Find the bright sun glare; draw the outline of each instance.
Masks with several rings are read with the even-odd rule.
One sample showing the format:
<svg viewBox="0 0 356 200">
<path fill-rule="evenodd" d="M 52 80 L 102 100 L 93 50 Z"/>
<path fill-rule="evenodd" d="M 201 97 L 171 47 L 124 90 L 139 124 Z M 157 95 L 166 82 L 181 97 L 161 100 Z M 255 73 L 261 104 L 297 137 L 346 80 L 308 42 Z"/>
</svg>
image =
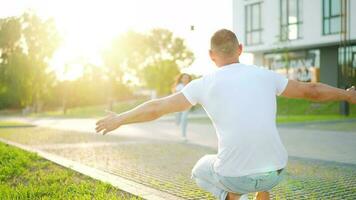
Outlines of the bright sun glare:
<svg viewBox="0 0 356 200">
<path fill-rule="evenodd" d="M 59 79 L 74 79 L 80 76 L 83 71 L 83 67 L 79 63 L 83 61 L 93 63 L 99 66 L 102 65 L 100 55 L 103 48 L 116 36 L 131 29 L 137 31 L 147 31 L 155 27 L 166 28 L 170 30 L 176 35 L 185 39 L 188 47 L 194 52 L 196 59 L 192 66 L 185 71 L 191 72 L 197 74 L 204 74 L 210 71 L 213 67 L 208 57 L 207 51 L 209 47 L 209 39 L 212 33 L 219 28 L 232 28 L 232 12 L 230 0 L 213 0 L 209 1 L 199 0 L 192 1 L 188 0 L 176 0 L 172 1 L 162 0 L 97 0 L 89 1 L 85 0 L 65 1 L 29 0 L 16 0 L 5 3 L 6 7 L 0 8 L 0 12 L 5 11 L 22 12 L 28 9 L 32 9 L 42 17 L 54 17 L 59 31 L 63 38 L 62 45 L 55 54 L 50 64 L 55 71 Z M 189 30 L 192 24 L 196 27 L 194 31 Z M 251 62 L 251 57 L 245 57 L 246 62 Z"/>
<path fill-rule="evenodd" d="M 51 16 L 55 18 L 57 25 L 63 36 L 63 45 L 55 55 L 52 64 L 60 78 L 65 79 L 74 79 L 81 75 L 83 67 L 77 64 L 82 60 L 86 60 L 88 62 L 94 63 L 100 66 L 100 51 L 117 35 L 135 27 L 139 21 L 136 20 L 130 11 L 135 10 L 136 5 L 134 1 L 127 1 L 123 2 L 117 1 L 74 1 L 69 4 L 59 3 L 58 2 L 54 13 L 48 13 L 48 16 Z M 70 67 L 66 68 L 62 68 L 63 64 Z M 138 25 L 144 27 L 144 22 Z"/>
</svg>

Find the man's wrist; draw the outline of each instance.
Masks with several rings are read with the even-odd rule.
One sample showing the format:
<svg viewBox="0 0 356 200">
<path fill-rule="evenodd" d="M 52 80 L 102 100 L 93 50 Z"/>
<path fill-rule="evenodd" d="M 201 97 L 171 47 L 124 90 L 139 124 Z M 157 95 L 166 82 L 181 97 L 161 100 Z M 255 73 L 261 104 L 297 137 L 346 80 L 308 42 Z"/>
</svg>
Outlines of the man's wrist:
<svg viewBox="0 0 356 200">
<path fill-rule="evenodd" d="M 346 101 L 350 102 L 351 104 L 353 96 L 353 91 L 349 90 L 347 90 L 346 93 Z"/>
<path fill-rule="evenodd" d="M 121 125 L 125 124 L 125 118 L 124 114 L 119 114 L 116 116 L 115 123 Z"/>
<path fill-rule="evenodd" d="M 120 117 L 120 115 L 116 115 L 114 118 L 113 122 L 115 125 L 119 125 L 121 120 Z"/>
</svg>

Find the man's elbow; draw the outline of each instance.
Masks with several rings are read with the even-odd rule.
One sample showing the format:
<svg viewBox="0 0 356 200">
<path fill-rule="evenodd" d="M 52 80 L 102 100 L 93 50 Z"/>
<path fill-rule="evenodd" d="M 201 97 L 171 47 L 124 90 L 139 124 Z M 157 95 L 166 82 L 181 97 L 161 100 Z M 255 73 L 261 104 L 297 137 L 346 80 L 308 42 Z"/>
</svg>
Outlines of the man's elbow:
<svg viewBox="0 0 356 200">
<path fill-rule="evenodd" d="M 148 112 L 150 116 L 150 118 L 155 119 L 159 118 L 164 115 L 167 114 L 165 107 L 165 102 L 160 100 L 161 99 L 155 99 L 157 100 L 152 100 L 150 103 L 149 110 Z"/>
<path fill-rule="evenodd" d="M 162 112 L 160 108 L 160 104 L 158 100 L 152 100 L 150 103 L 149 109 L 147 113 L 150 115 L 150 118 L 155 119 L 159 118 L 162 114 L 161 114 Z"/>
</svg>

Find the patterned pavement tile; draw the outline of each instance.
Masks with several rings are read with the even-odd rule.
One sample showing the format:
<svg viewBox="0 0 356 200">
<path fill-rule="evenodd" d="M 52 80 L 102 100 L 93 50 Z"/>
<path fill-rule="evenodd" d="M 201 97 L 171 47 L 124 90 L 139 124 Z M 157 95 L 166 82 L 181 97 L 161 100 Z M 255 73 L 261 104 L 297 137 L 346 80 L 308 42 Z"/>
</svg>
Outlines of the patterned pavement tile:
<svg viewBox="0 0 356 200">
<path fill-rule="evenodd" d="M 28 128 L 11 131 L 0 132 L 0 137 L 4 138 L 32 146 L 51 153 L 62 156 L 105 171 L 110 172 L 119 176 L 171 194 L 191 200 L 200 199 L 215 199 L 210 194 L 198 188 L 194 182 L 190 179 L 190 172 L 194 165 L 203 155 L 216 153 L 215 149 L 196 145 L 179 142 L 173 142 L 154 140 L 133 140 L 129 138 L 114 136 L 116 137 L 104 137 L 92 134 L 74 132 L 72 131 L 61 131 L 39 128 Z M 341 199 L 351 200 L 356 199 L 356 165 L 324 161 L 290 157 L 285 175 L 285 179 L 276 187 L 271 192 L 272 199 Z"/>
</svg>

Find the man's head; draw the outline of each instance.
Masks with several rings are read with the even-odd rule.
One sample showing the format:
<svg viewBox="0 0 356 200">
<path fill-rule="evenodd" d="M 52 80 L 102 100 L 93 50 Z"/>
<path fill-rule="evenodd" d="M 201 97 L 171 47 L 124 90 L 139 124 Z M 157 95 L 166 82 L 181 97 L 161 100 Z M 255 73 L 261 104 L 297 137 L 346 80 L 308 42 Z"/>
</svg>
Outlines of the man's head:
<svg viewBox="0 0 356 200">
<path fill-rule="evenodd" d="M 242 45 L 240 45 L 238 40 L 236 36 L 232 31 L 225 29 L 221 29 L 214 33 L 214 34 L 211 38 L 211 45 L 209 53 L 210 57 L 215 64 L 219 67 L 229 64 L 237 62 L 242 51 Z"/>
</svg>

